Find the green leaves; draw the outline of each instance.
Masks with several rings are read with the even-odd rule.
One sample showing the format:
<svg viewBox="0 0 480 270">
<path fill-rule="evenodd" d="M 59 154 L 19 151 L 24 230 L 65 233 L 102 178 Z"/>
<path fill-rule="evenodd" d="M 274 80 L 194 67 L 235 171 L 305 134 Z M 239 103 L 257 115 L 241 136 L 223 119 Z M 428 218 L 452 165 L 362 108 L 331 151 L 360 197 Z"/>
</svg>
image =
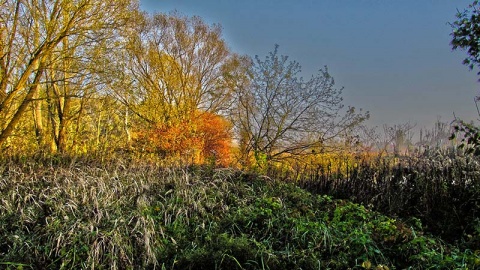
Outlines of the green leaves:
<svg viewBox="0 0 480 270">
<path fill-rule="evenodd" d="M 460 149 L 464 149 L 465 153 L 470 155 L 471 154 L 475 156 L 480 156 L 480 128 L 472 124 L 470 124 L 460 120 L 457 120 L 455 125 L 453 127 L 454 132 L 452 134 L 449 138 L 451 140 L 458 138 L 458 134 L 464 135 L 460 139 L 461 144 L 459 146 Z"/>
<path fill-rule="evenodd" d="M 469 56 L 463 60 L 463 64 L 468 66 L 471 70 L 476 66 L 480 66 L 480 18 L 478 1 L 474 1 L 468 8 L 462 12 L 458 12 L 456 16 L 457 20 L 450 24 L 453 29 L 451 35 L 452 36 L 451 45 L 454 50 L 458 48 L 466 50 Z"/>
</svg>

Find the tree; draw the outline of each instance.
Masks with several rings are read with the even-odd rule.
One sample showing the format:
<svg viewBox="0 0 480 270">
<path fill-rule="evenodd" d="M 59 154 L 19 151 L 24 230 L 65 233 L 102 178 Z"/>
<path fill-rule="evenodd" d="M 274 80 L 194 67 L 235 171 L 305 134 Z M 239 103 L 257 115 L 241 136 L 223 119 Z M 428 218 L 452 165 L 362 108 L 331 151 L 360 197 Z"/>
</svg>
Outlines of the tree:
<svg viewBox="0 0 480 270">
<path fill-rule="evenodd" d="M 45 136 L 43 107 L 50 107 L 50 116 L 56 113 L 56 118 L 50 117 L 54 137 L 57 146 L 62 152 L 66 147 L 67 128 L 73 115 L 80 111 L 72 112 L 74 100 L 84 97 L 85 91 L 100 82 L 92 82 L 92 69 L 87 67 L 93 58 L 90 53 L 92 49 L 109 42 L 129 19 L 129 15 L 139 7 L 137 1 L 111 0 L 106 1 L 82 0 L 3 0 L 0 9 L 0 123 L 0 145 L 4 145 L 26 114 L 30 105 L 34 104 L 35 128 L 38 140 L 43 141 Z"/>
<path fill-rule="evenodd" d="M 121 73 L 127 74 L 113 87 L 112 91 L 129 109 L 146 122 L 153 125 L 171 123 L 187 119 L 198 110 L 214 113 L 220 113 L 230 108 L 233 92 L 227 84 L 227 76 L 232 63 L 236 56 L 229 51 L 221 33 L 221 28 L 217 25 L 209 26 L 200 17 L 187 17 L 174 13 L 169 15 L 165 14 L 145 15 L 142 22 L 137 28 L 137 33 L 129 39 L 127 46 L 127 53 L 123 56 Z M 130 85 L 130 90 L 125 90 L 122 85 Z"/>
<path fill-rule="evenodd" d="M 343 90 L 334 88 L 334 81 L 326 68 L 320 70 L 318 74 L 305 81 L 300 75 L 301 67 L 297 62 L 288 61 L 288 57 L 278 55 L 278 46 L 263 60 L 257 56 L 251 62 L 251 66 L 248 71 L 250 83 L 242 87 L 237 95 L 238 105 L 235 124 L 237 128 L 245 162 L 249 163 L 248 159 L 253 156 L 257 163 L 278 161 L 285 157 L 310 154 L 316 148 L 326 147 L 327 143 L 335 140 L 343 133 L 368 118 L 368 113 L 356 113 L 353 107 L 348 107 L 344 113 L 341 94 Z"/>
<path fill-rule="evenodd" d="M 458 11 L 456 17 L 457 15 L 457 20 L 451 24 L 453 29 L 452 36 L 451 45 L 454 50 L 459 48 L 462 49 L 467 50 L 468 57 L 464 59 L 463 63 L 472 69 L 476 66 L 480 66 L 480 7 L 478 1 L 474 1 L 469 7 L 462 12 Z"/>
<path fill-rule="evenodd" d="M 394 156 L 407 155 L 410 149 L 413 145 L 412 141 L 413 135 L 413 130 L 416 126 L 408 122 L 407 123 L 396 125 L 390 126 L 385 124 L 383 127 L 384 131 L 384 145 L 382 150 L 388 153 L 389 147 Z"/>
<path fill-rule="evenodd" d="M 130 145 L 136 146 L 137 150 L 143 149 L 147 152 L 155 152 L 165 157 L 176 157 L 191 161 L 202 162 L 206 158 L 210 158 L 208 152 L 219 153 L 218 163 L 227 164 L 230 142 L 213 137 L 214 126 L 226 126 L 221 123 L 232 105 L 235 81 L 238 76 L 239 57 L 235 54 L 231 53 L 222 37 L 220 25 L 208 25 L 200 17 L 187 17 L 176 13 L 151 15 L 143 14 L 137 18 L 137 23 L 125 39 L 125 50 L 115 52 L 115 70 L 108 90 L 125 106 L 125 124 L 127 138 L 132 137 Z M 191 127 L 207 127 L 209 122 L 211 130 L 205 133 L 213 139 L 210 143 Z M 220 134 L 224 134 L 224 129 L 219 128 Z M 189 146 L 192 151 L 186 151 Z"/>
<path fill-rule="evenodd" d="M 449 123 L 443 122 L 438 118 L 433 128 L 429 130 L 427 129 L 420 129 L 420 137 L 419 141 L 417 145 L 424 148 L 433 149 L 446 149 L 451 146 L 448 139 L 451 134 L 451 127 Z"/>
<path fill-rule="evenodd" d="M 467 50 L 468 55 L 462 62 L 472 70 L 475 66 L 480 67 L 480 8 L 479 1 L 474 1 L 469 7 L 462 12 L 458 11 L 457 14 L 457 20 L 451 24 L 453 29 L 451 45 L 454 50 L 459 48 Z M 462 142 L 460 146 L 462 148 L 467 148 L 466 153 L 472 153 L 476 155 L 480 155 L 480 128 L 470 123 L 466 123 L 460 119 L 456 119 L 454 126 L 455 131 L 450 138 L 452 140 L 457 137 L 457 133 L 461 133 L 463 135 L 460 140 Z M 478 102 L 480 97 L 476 96 L 475 101 L 478 110 Z M 476 74 L 480 75 L 480 72 Z"/>
</svg>

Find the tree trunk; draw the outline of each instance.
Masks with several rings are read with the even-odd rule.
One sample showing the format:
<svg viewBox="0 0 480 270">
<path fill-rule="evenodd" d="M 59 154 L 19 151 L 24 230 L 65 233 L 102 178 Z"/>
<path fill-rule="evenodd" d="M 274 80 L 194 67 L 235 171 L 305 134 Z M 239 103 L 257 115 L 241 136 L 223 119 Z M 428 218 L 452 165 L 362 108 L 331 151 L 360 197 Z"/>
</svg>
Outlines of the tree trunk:
<svg viewBox="0 0 480 270">
<path fill-rule="evenodd" d="M 131 143 L 131 134 L 129 126 L 129 116 L 128 107 L 125 108 L 124 124 L 124 128 L 127 138 L 127 146 L 130 147 Z"/>
<path fill-rule="evenodd" d="M 5 127 L 0 134 L 0 145 L 6 142 L 7 139 L 13 131 L 13 130 L 20 120 L 27 108 L 30 103 L 37 94 L 39 88 L 38 86 L 43 73 L 42 70 L 42 66 L 37 72 L 33 81 L 32 86 L 25 97 L 12 118 Z M 27 81 L 28 76 L 24 76 L 24 80 L 20 81 L 17 87 L 24 86 Z M 35 64 L 37 67 L 38 65 L 36 62 Z"/>
<path fill-rule="evenodd" d="M 43 150 L 43 147 L 47 144 L 46 140 L 45 131 L 43 123 L 42 110 L 42 102 L 39 98 L 39 91 L 37 90 L 36 96 L 34 96 L 35 101 L 34 102 L 34 109 L 33 114 L 34 112 L 35 133 L 38 146 Z"/>
</svg>

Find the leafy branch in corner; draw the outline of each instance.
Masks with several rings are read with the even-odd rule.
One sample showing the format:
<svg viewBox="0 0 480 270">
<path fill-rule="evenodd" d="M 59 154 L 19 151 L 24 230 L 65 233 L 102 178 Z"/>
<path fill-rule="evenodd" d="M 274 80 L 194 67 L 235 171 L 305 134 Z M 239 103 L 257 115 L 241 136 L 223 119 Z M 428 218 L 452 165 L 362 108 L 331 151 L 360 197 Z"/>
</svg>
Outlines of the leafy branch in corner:
<svg viewBox="0 0 480 270">
<path fill-rule="evenodd" d="M 464 149 L 466 154 L 472 154 L 476 156 L 480 156 L 480 128 L 470 123 L 467 123 L 461 120 L 455 120 L 455 124 L 453 126 L 454 131 L 448 139 L 452 140 L 456 139 L 459 133 L 463 134 L 460 140 L 461 144 L 459 146 L 460 149 Z"/>
</svg>

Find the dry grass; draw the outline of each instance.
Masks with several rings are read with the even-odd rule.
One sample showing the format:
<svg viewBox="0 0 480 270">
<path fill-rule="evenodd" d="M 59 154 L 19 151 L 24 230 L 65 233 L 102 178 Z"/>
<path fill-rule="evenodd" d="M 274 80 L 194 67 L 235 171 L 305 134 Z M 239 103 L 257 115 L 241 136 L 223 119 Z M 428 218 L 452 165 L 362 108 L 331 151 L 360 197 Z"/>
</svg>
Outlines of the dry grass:
<svg viewBox="0 0 480 270">
<path fill-rule="evenodd" d="M 375 265 L 409 265 L 424 266 L 429 264 L 448 265 L 474 265 L 478 255 L 453 251 L 440 258 L 420 254 L 436 254 L 435 250 L 453 249 L 435 240 L 421 236 L 421 227 L 415 227 L 415 232 L 406 224 L 388 218 L 357 205 L 323 196 L 315 196 L 292 185 L 243 173 L 232 169 L 216 169 L 205 167 L 179 168 L 162 168 L 146 164 L 130 165 L 123 161 L 106 164 L 86 160 L 48 161 L 4 162 L 0 164 L 0 268 L 15 269 L 254 269 L 318 268 L 342 269 L 346 267 L 359 267 L 364 263 Z M 458 260 L 449 261 L 455 255 Z"/>
<path fill-rule="evenodd" d="M 159 264 L 153 251 L 155 244 L 155 227 L 151 218 L 144 216 L 143 211 L 150 204 L 148 193 L 165 187 L 175 175 L 145 167 L 127 168 L 123 166 L 108 169 L 90 164 L 77 164 L 66 167 L 55 167 L 32 163 L 28 163 L 21 166 L 10 164 L 2 165 L 3 176 L 0 181 L 1 199 L 0 210 L 3 216 L 11 216 L 12 220 L 7 224 L 2 224 L 2 230 L 13 234 L 7 237 L 0 252 L 9 252 L 3 256 L 13 254 L 20 257 L 33 258 L 54 258 L 58 260 L 29 261 L 25 262 L 49 268 L 55 266 L 62 268 L 78 267 L 96 269 L 103 264 L 108 264 L 111 269 L 122 269 L 126 266 L 137 264 Z M 25 239 L 33 231 L 42 239 Z M 135 255 L 140 249 L 143 251 Z"/>
</svg>

